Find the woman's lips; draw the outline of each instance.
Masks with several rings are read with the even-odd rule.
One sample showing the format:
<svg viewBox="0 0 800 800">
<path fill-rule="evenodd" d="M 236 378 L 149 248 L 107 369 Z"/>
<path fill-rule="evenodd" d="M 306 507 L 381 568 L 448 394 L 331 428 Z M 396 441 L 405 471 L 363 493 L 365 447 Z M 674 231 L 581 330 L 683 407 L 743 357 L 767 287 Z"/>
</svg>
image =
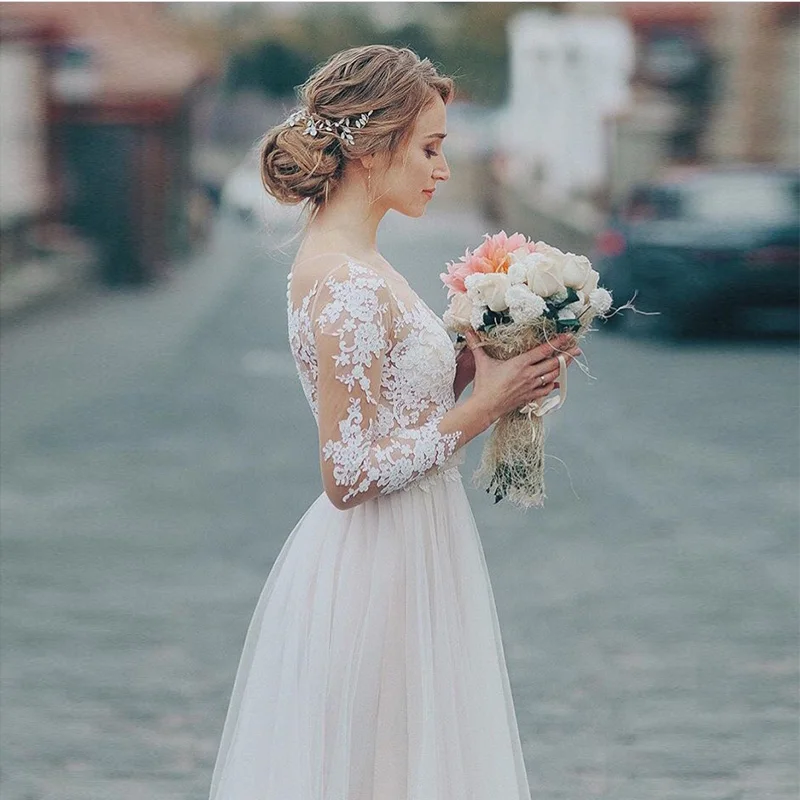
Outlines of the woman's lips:
<svg viewBox="0 0 800 800">
<path fill-rule="evenodd" d="M 423 193 L 427 195 L 432 198 L 435 190 L 423 190 Z"/>
</svg>

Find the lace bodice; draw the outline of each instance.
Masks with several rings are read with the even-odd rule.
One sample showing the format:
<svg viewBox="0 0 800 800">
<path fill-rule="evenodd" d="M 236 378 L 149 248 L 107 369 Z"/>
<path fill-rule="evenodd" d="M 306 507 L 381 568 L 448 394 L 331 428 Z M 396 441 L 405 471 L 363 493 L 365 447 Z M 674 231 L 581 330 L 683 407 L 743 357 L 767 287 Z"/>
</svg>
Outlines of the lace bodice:
<svg viewBox="0 0 800 800">
<path fill-rule="evenodd" d="M 349 259 L 315 282 L 305 296 L 294 297 L 291 273 L 287 292 L 289 342 L 303 389 L 319 429 L 323 480 L 329 495 L 334 492 L 340 508 L 351 506 L 369 497 L 409 488 L 413 483 L 424 488 L 434 476 L 457 477 L 459 432 L 440 433 L 439 421 L 455 403 L 453 388 L 456 367 L 454 347 L 441 321 L 400 276 L 381 272 Z"/>
</svg>

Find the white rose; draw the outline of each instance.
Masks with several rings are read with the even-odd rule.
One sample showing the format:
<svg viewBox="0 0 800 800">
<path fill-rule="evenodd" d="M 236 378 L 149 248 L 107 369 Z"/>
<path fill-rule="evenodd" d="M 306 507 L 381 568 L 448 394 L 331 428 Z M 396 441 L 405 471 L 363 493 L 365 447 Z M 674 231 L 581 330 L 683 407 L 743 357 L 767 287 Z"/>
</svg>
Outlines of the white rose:
<svg viewBox="0 0 800 800">
<path fill-rule="evenodd" d="M 443 321 L 447 327 L 455 330 L 469 325 L 473 306 L 466 294 L 458 292 L 452 300 L 449 306 L 443 316 Z"/>
<path fill-rule="evenodd" d="M 566 254 L 561 250 L 542 241 L 540 241 L 535 244 L 535 253 L 546 255 L 559 261 L 563 260 Z"/>
<path fill-rule="evenodd" d="M 557 258 L 543 253 L 533 253 L 523 262 L 527 268 L 527 284 L 533 292 L 545 298 L 549 297 L 565 289 L 562 276 L 561 264 Z"/>
<path fill-rule="evenodd" d="M 589 295 L 589 301 L 592 308 L 599 314 L 604 314 L 612 307 L 612 296 L 610 292 L 603 288 L 595 288 Z"/>
<path fill-rule="evenodd" d="M 587 296 L 598 286 L 599 278 L 599 273 L 591 269 L 584 284 L 579 287 Z"/>
<path fill-rule="evenodd" d="M 584 256 L 578 256 L 568 252 L 563 267 L 563 281 L 565 286 L 577 289 L 581 288 L 587 280 L 592 269 L 590 261 Z"/>
<path fill-rule="evenodd" d="M 509 306 L 509 313 L 515 323 L 528 323 L 540 318 L 547 308 L 545 301 L 537 295 L 532 293 L 525 284 L 511 285 L 506 292 L 506 296 Z"/>
<path fill-rule="evenodd" d="M 487 305 L 492 311 L 498 312 L 503 311 L 508 307 L 505 297 L 506 291 L 510 284 L 508 275 L 504 273 L 477 273 L 466 277 L 465 282 L 468 297 L 473 304 Z"/>
<path fill-rule="evenodd" d="M 598 285 L 599 275 L 595 270 L 591 270 L 584 284 L 578 290 L 579 297 L 584 304 L 588 306 L 589 304 L 589 296 L 594 289 L 596 289 Z"/>
<path fill-rule="evenodd" d="M 517 262 L 521 262 L 531 253 L 527 245 L 518 248 L 511 253 L 512 261 Z"/>
</svg>

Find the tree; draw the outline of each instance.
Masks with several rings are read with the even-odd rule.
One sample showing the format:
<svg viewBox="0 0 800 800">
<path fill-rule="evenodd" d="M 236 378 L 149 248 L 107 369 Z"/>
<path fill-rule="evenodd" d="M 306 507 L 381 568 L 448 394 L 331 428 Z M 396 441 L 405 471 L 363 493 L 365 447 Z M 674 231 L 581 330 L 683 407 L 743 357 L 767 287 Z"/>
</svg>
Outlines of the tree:
<svg viewBox="0 0 800 800">
<path fill-rule="evenodd" d="M 281 41 L 266 40 L 253 44 L 244 53 L 234 53 L 229 60 L 225 81 L 226 89 L 232 93 L 243 90 L 256 90 L 272 97 L 284 97 L 293 95 L 294 87 L 304 81 L 313 65 L 309 59 Z"/>
</svg>

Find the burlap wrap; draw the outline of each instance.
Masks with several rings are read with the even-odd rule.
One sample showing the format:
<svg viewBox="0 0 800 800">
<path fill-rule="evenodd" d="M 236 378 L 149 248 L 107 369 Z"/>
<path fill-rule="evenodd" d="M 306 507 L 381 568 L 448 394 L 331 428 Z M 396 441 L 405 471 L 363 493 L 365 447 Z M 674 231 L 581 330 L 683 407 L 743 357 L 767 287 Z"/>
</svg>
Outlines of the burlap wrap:
<svg viewBox="0 0 800 800">
<path fill-rule="evenodd" d="M 473 477 L 474 485 L 495 495 L 495 503 L 504 498 L 521 508 L 544 505 L 545 497 L 544 468 L 545 454 L 544 449 L 545 431 L 544 418 L 516 410 L 503 416 L 494 424 L 483 450 L 480 463 Z M 477 334 L 486 353 L 492 358 L 506 360 L 527 351 L 540 344 L 553 340 L 556 335 L 556 322 L 543 318 L 536 323 L 501 325 Z M 572 333 L 578 342 L 585 335 L 597 313 L 589 307 L 579 318 L 580 328 Z"/>
</svg>

